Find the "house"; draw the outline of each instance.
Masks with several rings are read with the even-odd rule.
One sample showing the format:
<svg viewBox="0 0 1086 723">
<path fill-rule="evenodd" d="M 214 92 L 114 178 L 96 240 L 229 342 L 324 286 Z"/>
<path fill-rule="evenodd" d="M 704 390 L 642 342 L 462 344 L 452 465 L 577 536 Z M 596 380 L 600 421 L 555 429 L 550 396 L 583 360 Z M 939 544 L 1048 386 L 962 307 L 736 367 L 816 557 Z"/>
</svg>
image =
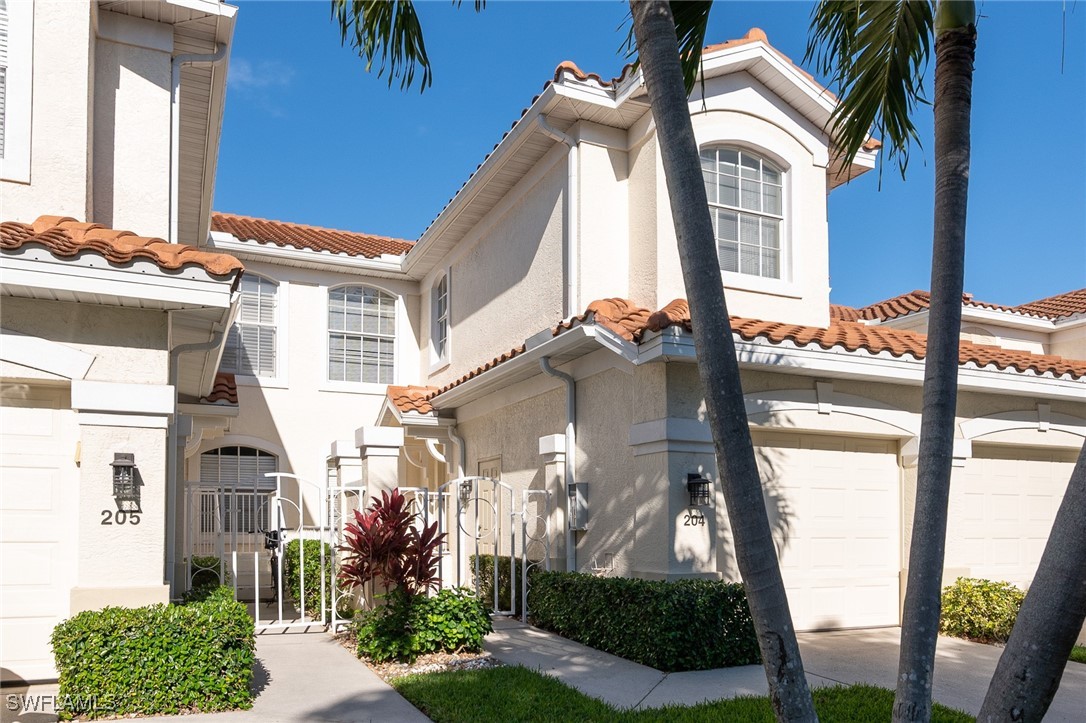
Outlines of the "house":
<svg viewBox="0 0 1086 723">
<path fill-rule="evenodd" d="M 32 20 L 9 18 L 9 100 L 20 81 L 33 87 L 33 104 L 8 104 L 5 153 L 28 162 L 4 166 L 1 254 L 3 302 L 3 645 L 5 677 L 50 677 L 47 634 L 56 621 L 83 608 L 177 598 L 207 557 L 272 624 L 290 624 L 262 602 L 269 585 L 266 529 L 333 540 L 345 511 L 396 485 L 451 534 L 442 576 L 464 583 L 475 551 L 522 557 L 531 564 L 657 579 L 737 577 L 707 424 L 658 145 L 641 75 L 629 68 L 609 82 L 565 62 L 418 240 L 410 241 L 210 211 L 222 100 L 234 8 L 211 1 L 35 3 Z M 928 295 L 918 291 L 858 309 L 830 304 L 826 195 L 874 166 L 879 144 L 872 140 L 849 167 L 838 164 L 825 126 L 835 99 L 756 31 L 706 50 L 703 83 L 691 100 L 756 447 L 796 626 L 801 630 L 898 624 L 914 493 Z M 959 413 L 946 572 L 1030 582 L 1086 428 L 1086 289 L 1012 308 L 964 298 Z M 112 493 L 132 461 L 143 483 L 137 516 Z M 709 482 L 708 499 L 693 499 L 689 480 Z"/>
</svg>

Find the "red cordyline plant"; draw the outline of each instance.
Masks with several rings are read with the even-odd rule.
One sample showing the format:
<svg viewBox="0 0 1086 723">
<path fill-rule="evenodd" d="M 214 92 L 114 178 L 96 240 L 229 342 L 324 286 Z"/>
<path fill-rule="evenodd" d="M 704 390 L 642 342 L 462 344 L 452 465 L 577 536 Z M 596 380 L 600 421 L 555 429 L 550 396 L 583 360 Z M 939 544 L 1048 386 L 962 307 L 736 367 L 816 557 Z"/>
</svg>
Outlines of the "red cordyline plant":
<svg viewBox="0 0 1086 723">
<path fill-rule="evenodd" d="M 383 491 L 380 499 L 374 499 L 366 513 L 354 511 L 355 521 L 345 526 L 346 543 L 339 549 L 346 553 L 338 576 L 341 582 L 351 585 L 361 585 L 375 580 L 390 591 L 397 591 L 412 597 L 440 587 L 440 579 L 437 572 L 441 546 L 447 535 L 438 532 L 437 522 L 421 528 L 417 525 L 418 515 L 410 510 L 407 500 L 396 488 L 390 492 Z"/>
</svg>

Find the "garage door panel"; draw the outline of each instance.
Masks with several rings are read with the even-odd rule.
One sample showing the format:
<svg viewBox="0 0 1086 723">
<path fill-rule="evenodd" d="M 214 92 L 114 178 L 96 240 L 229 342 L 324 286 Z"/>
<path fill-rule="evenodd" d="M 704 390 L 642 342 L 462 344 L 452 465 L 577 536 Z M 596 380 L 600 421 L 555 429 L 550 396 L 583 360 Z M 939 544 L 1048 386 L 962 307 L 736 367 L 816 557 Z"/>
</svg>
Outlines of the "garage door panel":
<svg viewBox="0 0 1086 723">
<path fill-rule="evenodd" d="M 781 567 L 796 629 L 892 625 L 898 622 L 898 594 L 900 499 L 896 444 L 884 441 L 797 434 L 762 433 L 754 435 L 763 473 L 770 477 L 767 505 L 772 510 L 782 508 L 789 524 L 785 534 L 778 533 Z"/>
<path fill-rule="evenodd" d="M 47 408 L 33 407 L 34 399 L 25 399 L 21 407 L 0 406 L 0 441 L 6 453 L 0 456 L 0 567 L 4 571 L 0 580 L 0 647 L 3 651 L 5 673 L 31 680 L 56 676 L 48 640 L 54 626 L 68 614 L 70 590 L 74 581 L 75 551 L 72 538 L 76 525 L 75 510 L 78 478 L 73 456 L 79 434 L 74 413 L 43 402 Z"/>
<path fill-rule="evenodd" d="M 952 480 L 950 516 L 948 522 L 947 567 L 967 568 L 970 576 L 1009 581 L 1024 588 L 1031 581 L 1041 556 L 1073 466 L 1075 454 L 1070 451 L 988 446 L 975 443 L 972 456 L 962 468 L 955 468 Z"/>
</svg>

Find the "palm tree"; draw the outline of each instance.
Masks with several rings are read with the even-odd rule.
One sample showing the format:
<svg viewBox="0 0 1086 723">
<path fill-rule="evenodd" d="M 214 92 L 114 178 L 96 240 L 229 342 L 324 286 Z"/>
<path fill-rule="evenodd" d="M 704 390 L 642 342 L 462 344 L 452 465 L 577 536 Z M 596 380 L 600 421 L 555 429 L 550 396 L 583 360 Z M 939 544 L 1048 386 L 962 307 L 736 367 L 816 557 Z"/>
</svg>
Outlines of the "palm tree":
<svg viewBox="0 0 1086 723">
<path fill-rule="evenodd" d="M 703 3 L 700 17 L 685 8 L 678 29 L 668 0 L 631 0 L 633 27 L 640 63 L 654 118 L 675 227 L 700 376 L 740 574 L 743 579 L 768 680 L 772 705 L 778 720 L 798 721 L 817 720 L 803 667 L 773 541 L 749 429 L 736 354 L 698 152 L 688 108 L 688 91 L 680 58 L 696 68 L 696 55 L 701 49 L 709 3 Z M 694 43 L 680 54 L 678 36 Z"/>
<path fill-rule="evenodd" d="M 1042 720 L 1057 690 L 1071 650 L 1086 618 L 1086 523 L 1086 445 L 1084 445 L 1073 471 L 1038 568 L 1019 613 L 1006 647 L 1000 658 L 977 720 L 1038 722 Z"/>
<path fill-rule="evenodd" d="M 933 674 L 940 615 L 940 592 L 943 570 L 954 434 L 965 251 L 966 207 L 969 180 L 971 92 L 976 35 L 973 0 L 940 0 L 934 17 L 935 39 L 935 202 L 931 291 L 917 483 L 894 713 L 894 721 L 930 720 Z M 821 70 L 837 81 L 844 94 L 831 122 L 842 141 L 844 158 L 852 160 L 872 126 L 882 135 L 890 157 L 897 155 L 904 175 L 910 141 L 919 140 L 909 115 L 922 99 L 922 70 L 929 54 L 933 15 L 929 0 L 825 0 L 815 7 L 807 56 L 818 55 Z"/>
<path fill-rule="evenodd" d="M 780 721 L 817 721 L 805 675 L 769 523 L 748 424 L 733 337 L 725 300 L 714 236 L 687 101 L 698 67 L 712 1 L 682 2 L 673 6 L 666 0 L 630 0 L 634 35 L 655 121 L 672 208 L 686 292 L 693 324 L 693 335 L 726 505 L 729 511 L 735 552 L 756 628 L 774 711 Z M 333 0 L 333 9 L 344 43 L 348 39 L 370 68 L 378 58 L 389 73 L 389 83 L 400 77 L 402 88 L 411 85 L 416 67 L 421 70 L 424 89 L 432 78 L 418 19 L 410 1 L 374 2 L 363 0 Z"/>
</svg>

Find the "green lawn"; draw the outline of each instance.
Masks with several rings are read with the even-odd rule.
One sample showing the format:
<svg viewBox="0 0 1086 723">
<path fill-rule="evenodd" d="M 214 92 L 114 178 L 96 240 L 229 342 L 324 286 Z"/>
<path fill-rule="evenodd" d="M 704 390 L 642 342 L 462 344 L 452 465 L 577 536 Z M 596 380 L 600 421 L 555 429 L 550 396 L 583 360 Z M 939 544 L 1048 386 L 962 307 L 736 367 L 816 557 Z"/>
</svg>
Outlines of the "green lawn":
<svg viewBox="0 0 1086 723">
<path fill-rule="evenodd" d="M 1076 662 L 1086 664 L 1086 646 L 1077 645 L 1073 647 L 1070 657 L 1070 660 Z"/>
<path fill-rule="evenodd" d="M 767 697 L 748 697 L 684 707 L 672 707 L 642 711 L 622 711 L 581 693 L 550 677 L 522 667 L 499 667 L 488 669 L 415 675 L 392 680 L 393 687 L 424 713 L 438 723 L 469 722 L 473 723 L 594 721 L 642 722 L 653 721 L 683 722 L 714 721 L 772 723 L 774 719 Z M 824 723 L 862 721 L 889 720 L 893 701 L 893 691 L 866 685 L 822 688 L 813 691 L 820 720 Z M 964 713 L 936 704 L 931 718 L 934 723 L 965 723 L 974 719 Z"/>
</svg>

